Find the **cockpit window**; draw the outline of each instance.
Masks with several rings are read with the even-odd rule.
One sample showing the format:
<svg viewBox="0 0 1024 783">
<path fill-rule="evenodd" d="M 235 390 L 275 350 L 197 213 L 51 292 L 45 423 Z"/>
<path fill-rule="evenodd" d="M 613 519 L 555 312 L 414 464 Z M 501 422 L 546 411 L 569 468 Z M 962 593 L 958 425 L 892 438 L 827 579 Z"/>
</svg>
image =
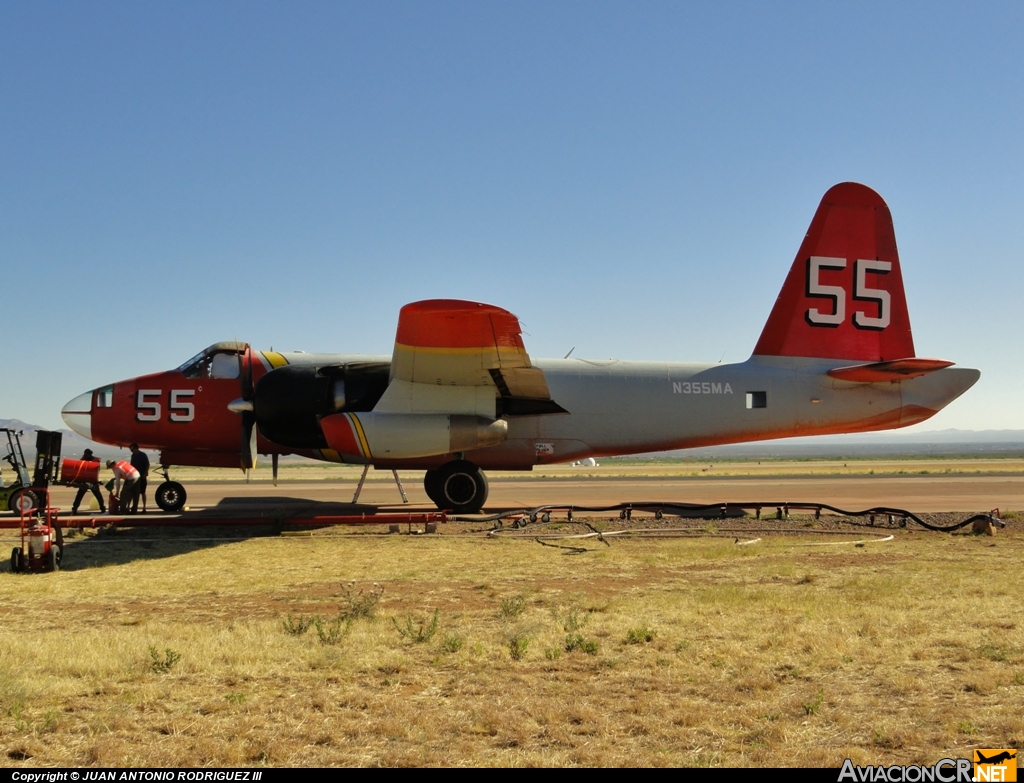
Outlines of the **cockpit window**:
<svg viewBox="0 0 1024 783">
<path fill-rule="evenodd" d="M 200 368 L 204 360 L 207 356 L 207 352 L 203 351 L 186 362 L 177 369 L 190 378 L 202 377 L 202 371 Z"/>
<path fill-rule="evenodd" d="M 217 379 L 236 379 L 239 375 L 239 362 L 238 355 L 234 353 L 227 353 L 221 352 L 213 355 L 211 365 L 211 377 Z"/>
<path fill-rule="evenodd" d="M 111 385 L 96 390 L 95 406 L 98 408 L 108 408 L 112 407 L 113 399 L 113 386 Z"/>
<path fill-rule="evenodd" d="M 224 379 L 233 379 L 238 378 L 239 370 L 238 354 L 244 349 L 244 344 L 226 343 L 220 343 L 208 348 L 179 367 L 178 371 L 183 373 L 186 378 L 195 379 L 205 378 Z"/>
</svg>

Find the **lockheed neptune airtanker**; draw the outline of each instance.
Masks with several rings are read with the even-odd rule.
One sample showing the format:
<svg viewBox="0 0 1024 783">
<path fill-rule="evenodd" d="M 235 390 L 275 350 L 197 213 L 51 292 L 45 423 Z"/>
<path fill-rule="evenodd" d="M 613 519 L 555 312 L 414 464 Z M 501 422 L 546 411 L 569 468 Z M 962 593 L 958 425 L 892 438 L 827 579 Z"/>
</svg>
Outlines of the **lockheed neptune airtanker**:
<svg viewBox="0 0 1024 783">
<path fill-rule="evenodd" d="M 402 307 L 392 356 L 260 352 L 241 342 L 216 343 L 178 368 L 114 383 L 76 396 L 61 411 L 68 426 L 85 437 L 107 444 L 159 450 L 162 466 L 252 467 L 260 455 L 290 454 L 386 469 L 425 469 L 425 492 L 438 507 L 468 514 L 482 509 L 488 490 L 484 469 L 529 470 L 536 465 L 600 457 L 797 436 L 873 431 L 904 427 L 926 420 L 970 388 L 981 376 L 977 370 L 951 367 L 953 362 L 916 357 L 890 210 L 880 196 L 863 184 L 841 183 L 825 193 L 750 359 L 736 364 L 707 364 L 574 359 L 530 360 L 516 315 L 494 305 L 458 300 L 422 300 Z M 157 490 L 157 502 L 168 511 L 182 508 L 186 493 L 179 483 L 166 481 Z"/>
</svg>

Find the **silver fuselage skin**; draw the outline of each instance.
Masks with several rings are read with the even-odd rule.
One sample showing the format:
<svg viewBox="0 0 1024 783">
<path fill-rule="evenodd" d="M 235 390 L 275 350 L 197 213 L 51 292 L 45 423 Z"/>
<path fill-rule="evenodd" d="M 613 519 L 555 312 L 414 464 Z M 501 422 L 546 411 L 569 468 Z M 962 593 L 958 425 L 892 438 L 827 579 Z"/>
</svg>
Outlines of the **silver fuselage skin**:
<svg viewBox="0 0 1024 783">
<path fill-rule="evenodd" d="M 508 438 L 496 446 L 465 453 L 465 458 L 485 469 L 528 470 L 536 465 L 574 461 L 588 457 L 635 454 L 788 437 L 894 429 L 926 420 L 969 389 L 981 377 L 978 370 L 952 367 L 896 382 L 857 383 L 831 378 L 826 371 L 857 362 L 793 357 L 754 356 L 738 364 L 710 364 L 573 359 L 537 359 L 532 363 L 543 371 L 552 399 L 568 413 L 508 417 Z M 284 354 L 290 364 L 340 364 L 365 361 L 388 362 L 389 356 L 292 354 Z M 453 454 L 403 461 L 373 460 L 375 467 L 433 467 L 454 458 Z"/>
</svg>

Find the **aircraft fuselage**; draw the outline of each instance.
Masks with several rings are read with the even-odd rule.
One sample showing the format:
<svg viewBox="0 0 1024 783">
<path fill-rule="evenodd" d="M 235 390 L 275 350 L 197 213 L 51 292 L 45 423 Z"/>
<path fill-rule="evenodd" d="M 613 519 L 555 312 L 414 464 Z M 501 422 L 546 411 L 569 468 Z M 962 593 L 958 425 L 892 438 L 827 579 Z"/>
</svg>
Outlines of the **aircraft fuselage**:
<svg viewBox="0 0 1024 783">
<path fill-rule="evenodd" d="M 466 459 L 488 469 L 527 470 L 537 465 L 611 455 L 639 453 L 796 436 L 871 431 L 908 426 L 927 419 L 974 384 L 980 374 L 974 369 L 950 368 L 894 382 L 854 383 L 829 377 L 825 372 L 849 362 L 789 357 L 754 357 L 742 363 L 712 364 L 573 359 L 536 359 L 533 364 L 544 372 L 552 397 L 567 413 L 507 417 L 508 437 L 500 444 L 465 453 Z M 90 393 L 91 426 L 83 433 L 98 441 L 122 446 L 134 441 L 144 448 L 160 449 L 164 465 L 239 466 L 240 418 L 227 407 L 238 395 L 238 379 L 188 378 L 178 370 L 123 381 Z M 328 449 L 280 446 L 260 436 L 259 453 L 299 453 L 313 458 L 394 467 L 428 468 L 453 459 L 451 454 L 400 460 L 365 458 L 339 454 Z M 361 363 L 388 364 L 389 356 L 275 353 L 291 367 L 334 367 Z"/>
</svg>

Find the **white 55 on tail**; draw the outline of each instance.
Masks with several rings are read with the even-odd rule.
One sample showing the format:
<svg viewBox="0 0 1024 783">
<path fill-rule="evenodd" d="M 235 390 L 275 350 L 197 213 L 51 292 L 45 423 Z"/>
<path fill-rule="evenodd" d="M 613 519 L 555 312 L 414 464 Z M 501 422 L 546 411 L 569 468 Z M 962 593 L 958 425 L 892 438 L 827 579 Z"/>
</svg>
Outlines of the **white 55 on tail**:
<svg viewBox="0 0 1024 783">
<path fill-rule="evenodd" d="M 401 308 L 393 356 L 327 355 L 257 351 L 242 343 L 217 343 L 177 369 L 118 382 L 76 397 L 62 410 L 66 423 L 77 432 L 101 442 L 161 450 L 162 465 L 253 466 L 258 455 L 290 454 L 388 468 L 426 468 L 425 491 L 439 507 L 464 512 L 480 510 L 488 494 L 483 469 L 531 469 L 535 464 L 803 435 L 872 431 L 907 426 L 929 418 L 977 382 L 979 371 L 951 367 L 951 361 L 916 358 L 890 211 L 879 195 L 863 185 L 843 182 L 825 193 L 750 359 L 742 363 L 712 365 L 572 359 L 532 361 L 524 348 L 518 318 L 498 306 L 455 300 L 429 300 Z M 172 510 L 184 504 L 184 488 L 169 481 L 157 491 L 158 502 Z"/>
</svg>

